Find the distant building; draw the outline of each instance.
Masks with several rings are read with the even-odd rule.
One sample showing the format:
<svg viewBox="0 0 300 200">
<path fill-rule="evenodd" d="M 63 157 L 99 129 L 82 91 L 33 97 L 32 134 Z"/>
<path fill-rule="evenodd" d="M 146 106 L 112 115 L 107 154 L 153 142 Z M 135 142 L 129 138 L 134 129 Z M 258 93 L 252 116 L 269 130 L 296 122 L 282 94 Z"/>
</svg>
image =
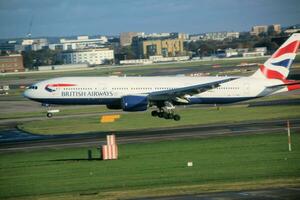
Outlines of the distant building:
<svg viewBox="0 0 300 200">
<path fill-rule="evenodd" d="M 184 41 L 190 40 L 189 39 L 189 34 L 184 33 L 172 32 L 174 33 L 170 33 L 170 37 L 172 38 L 176 38 L 181 39 Z"/>
<path fill-rule="evenodd" d="M 132 41 L 133 37 L 140 36 L 140 37 L 144 36 L 144 33 L 142 32 L 122 32 L 120 35 L 120 45 L 123 46 L 128 46 L 132 44 Z"/>
<path fill-rule="evenodd" d="M 294 26 L 287 28 L 284 32 L 284 33 L 291 34 L 296 33 L 300 33 L 300 27 L 298 26 Z"/>
<path fill-rule="evenodd" d="M 190 41 L 205 40 L 203 41 L 209 40 L 213 40 L 222 41 L 226 39 L 232 39 L 239 38 L 240 33 L 238 32 L 210 32 L 212 33 L 207 33 L 199 35 L 190 36 Z"/>
<path fill-rule="evenodd" d="M 167 38 L 171 36 L 171 34 L 169 33 L 152 33 L 148 34 L 145 34 L 144 37 L 149 38 Z"/>
<path fill-rule="evenodd" d="M 229 48 L 228 49 L 222 50 L 218 49 L 220 50 L 217 50 L 216 55 L 217 53 L 217 57 L 222 58 L 226 57 L 227 58 L 232 57 L 236 57 L 238 56 L 238 52 L 237 49 L 233 49 Z"/>
<path fill-rule="evenodd" d="M 180 56 L 184 53 L 183 46 L 183 39 L 178 39 L 180 38 L 174 39 L 153 39 L 141 38 L 135 37 L 132 45 L 136 53 L 138 58 L 149 58 L 149 56 L 158 56 L 169 57 Z"/>
<path fill-rule="evenodd" d="M 267 52 L 267 48 L 265 47 L 258 47 L 253 50 L 255 51 L 247 52 L 242 53 L 242 56 L 245 57 L 256 57 L 265 56 L 265 55 Z"/>
<path fill-rule="evenodd" d="M 90 39 L 89 36 L 78 36 L 77 39 L 63 39 L 65 38 L 60 39 L 60 43 L 58 44 L 53 44 L 49 45 L 49 48 L 53 50 L 76 50 L 88 48 L 93 48 L 104 47 L 104 43 L 105 45 L 108 41 L 107 37 L 103 36 L 96 38 Z"/>
<path fill-rule="evenodd" d="M 39 39 L 24 39 L 21 44 L 21 48 L 18 50 L 25 51 L 23 50 L 27 51 L 29 50 L 36 51 L 40 50 L 44 48 L 48 47 L 48 40 L 43 38 Z"/>
<path fill-rule="evenodd" d="M 281 33 L 281 25 L 279 24 L 274 24 L 272 25 L 268 28 L 274 31 L 274 32 L 278 34 L 279 33 Z"/>
<path fill-rule="evenodd" d="M 238 57 L 242 57 L 240 56 L 247 57 L 253 57 L 264 56 L 267 52 L 267 48 L 265 47 L 258 47 L 256 48 L 255 48 L 251 51 L 250 52 L 248 48 L 244 48 L 232 49 L 231 48 L 225 49 L 218 49 L 216 53 L 217 53 L 217 57 L 221 58 Z"/>
<path fill-rule="evenodd" d="M 21 54 L 11 54 L 13 55 L 4 56 L 0 56 L 0 72 L 9 72 L 24 71 L 23 58 Z"/>
<path fill-rule="evenodd" d="M 87 68 L 90 66 L 87 64 L 65 64 L 63 65 L 54 65 L 40 66 L 36 67 L 38 68 L 38 71 L 48 71 L 55 70 L 59 70 L 76 69 Z"/>
<path fill-rule="evenodd" d="M 258 26 L 253 26 L 251 31 L 250 34 L 252 35 L 256 35 L 256 36 L 262 33 L 267 33 L 268 29 L 268 26 L 266 25 L 262 25 Z"/>
<path fill-rule="evenodd" d="M 99 64 L 104 64 L 108 61 L 112 61 L 114 58 L 114 51 L 107 48 L 97 48 L 93 49 L 89 49 L 73 51 L 65 52 L 61 53 L 61 60 L 62 60 L 64 64 L 79 64 L 84 63 L 92 65 Z"/>
<path fill-rule="evenodd" d="M 3 42 L 5 43 L 1 43 L 0 46 L 0 51 L 12 52 L 15 51 L 15 45 L 17 44 L 9 42 Z"/>
<path fill-rule="evenodd" d="M 203 36 L 201 35 L 190 35 L 189 37 L 189 41 L 193 41 L 194 42 L 199 40 L 203 38 Z"/>
<path fill-rule="evenodd" d="M 47 48 L 49 44 L 47 39 L 42 38 L 40 39 L 25 39 L 21 41 L 8 41 L 4 43 L 0 44 L 0 50 L 2 51 L 15 52 L 28 51 L 32 50 L 35 51 L 40 50 L 44 48 Z"/>
<path fill-rule="evenodd" d="M 266 33 L 270 32 L 281 33 L 281 25 L 279 24 L 274 24 L 269 26 L 267 25 L 253 26 L 251 31 L 250 34 L 253 35 L 257 36 L 262 33 L 268 34 Z"/>
<path fill-rule="evenodd" d="M 125 60 L 121 60 L 120 63 L 122 65 L 127 65 L 144 64 L 142 65 L 148 64 L 164 62 L 171 62 L 186 61 L 190 59 L 190 57 L 188 56 L 171 57 L 153 56 L 149 56 L 149 58 L 147 59 L 137 59 Z"/>
</svg>

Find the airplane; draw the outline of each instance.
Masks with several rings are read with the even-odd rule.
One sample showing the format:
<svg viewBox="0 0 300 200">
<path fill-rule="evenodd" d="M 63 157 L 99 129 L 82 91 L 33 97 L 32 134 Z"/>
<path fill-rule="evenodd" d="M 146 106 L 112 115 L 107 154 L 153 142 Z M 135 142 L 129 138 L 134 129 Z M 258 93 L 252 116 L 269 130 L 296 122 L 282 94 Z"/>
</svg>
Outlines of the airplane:
<svg viewBox="0 0 300 200">
<path fill-rule="evenodd" d="M 231 77 L 223 76 L 207 77 L 167 76 L 145 77 L 68 77 L 54 78 L 42 81 L 32 85 L 25 90 L 24 95 L 28 99 L 39 102 L 47 106 L 58 104 L 61 105 L 105 105 L 110 109 L 121 109 L 128 112 L 140 111 L 144 111 L 151 107 L 157 107 L 151 113 L 152 116 L 161 118 L 170 119 L 177 121 L 181 119 L 180 115 L 175 113 L 175 106 L 181 105 L 200 104 L 218 104 L 233 103 L 267 96 L 282 92 L 300 89 L 300 82 L 287 79 L 292 63 L 295 58 L 300 42 L 300 33 L 295 33 L 288 38 L 283 44 L 264 64 L 260 65 L 258 70 L 250 76 L 246 77 Z M 53 112 L 47 111 L 47 117 L 52 117 Z"/>
</svg>

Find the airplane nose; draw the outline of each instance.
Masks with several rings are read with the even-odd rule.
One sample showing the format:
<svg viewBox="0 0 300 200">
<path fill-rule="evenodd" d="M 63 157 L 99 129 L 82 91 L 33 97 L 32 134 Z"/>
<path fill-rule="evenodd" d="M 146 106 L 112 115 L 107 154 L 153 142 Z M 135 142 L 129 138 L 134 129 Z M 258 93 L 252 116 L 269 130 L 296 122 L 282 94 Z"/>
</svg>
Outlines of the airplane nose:
<svg viewBox="0 0 300 200">
<path fill-rule="evenodd" d="M 29 99 L 32 98 L 32 95 L 30 90 L 28 89 L 26 89 L 23 94 L 24 97 Z"/>
</svg>

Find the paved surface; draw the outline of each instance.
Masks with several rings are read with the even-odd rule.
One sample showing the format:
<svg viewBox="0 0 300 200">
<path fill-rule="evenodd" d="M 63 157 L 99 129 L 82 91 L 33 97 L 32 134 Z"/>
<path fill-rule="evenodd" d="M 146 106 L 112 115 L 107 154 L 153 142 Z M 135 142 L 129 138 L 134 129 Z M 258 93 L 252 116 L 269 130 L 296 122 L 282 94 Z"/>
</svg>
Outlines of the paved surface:
<svg viewBox="0 0 300 200">
<path fill-rule="evenodd" d="M 233 191 L 223 192 L 214 193 L 198 194 L 193 195 L 171 196 L 167 197 L 145 198 L 140 198 L 134 200 L 240 200 L 238 199 L 247 200 L 254 200 L 252 199 L 261 200 L 296 200 L 300 199 L 300 188 L 294 187 L 287 187 L 283 188 L 275 188 L 260 190 Z"/>
<path fill-rule="evenodd" d="M 145 130 L 133 131 L 115 132 L 118 138 L 118 143 L 127 143 L 144 142 L 164 140 L 170 140 L 180 138 L 201 138 L 213 136 L 230 135 L 277 133 L 286 134 L 286 120 L 273 120 L 263 121 L 257 121 L 242 123 L 207 125 L 176 128 Z M 85 146 L 98 146 L 104 143 L 106 138 L 104 137 L 111 132 L 88 133 L 84 134 L 57 135 L 47 136 L 33 135 L 15 130 L 0 132 L 1 137 L 0 140 L 0 152 L 16 151 L 31 150 L 47 148 L 59 148 Z M 300 119 L 292 119 L 290 121 L 292 133 L 296 131 L 300 130 Z"/>
</svg>

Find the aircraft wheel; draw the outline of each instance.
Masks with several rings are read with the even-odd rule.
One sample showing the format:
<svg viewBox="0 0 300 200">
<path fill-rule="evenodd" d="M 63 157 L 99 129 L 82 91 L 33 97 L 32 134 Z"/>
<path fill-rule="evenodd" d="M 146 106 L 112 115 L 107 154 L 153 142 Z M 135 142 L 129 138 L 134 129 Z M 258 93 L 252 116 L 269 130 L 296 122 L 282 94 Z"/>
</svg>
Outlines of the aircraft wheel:
<svg viewBox="0 0 300 200">
<path fill-rule="evenodd" d="M 50 118 L 54 115 L 51 113 L 47 113 L 47 117 Z"/>
<path fill-rule="evenodd" d="M 173 119 L 174 118 L 174 114 L 170 113 L 168 115 L 168 119 Z"/>
<path fill-rule="evenodd" d="M 164 113 L 162 112 L 158 112 L 158 116 L 159 118 L 163 118 L 164 117 Z"/>
<path fill-rule="evenodd" d="M 151 112 L 151 115 L 154 117 L 158 116 L 158 111 L 155 110 Z"/>
<path fill-rule="evenodd" d="M 173 118 L 175 121 L 179 121 L 181 119 L 180 115 L 176 114 L 175 114 Z"/>
<path fill-rule="evenodd" d="M 169 117 L 169 113 L 163 113 L 163 117 L 166 119 L 171 119 Z"/>
</svg>

